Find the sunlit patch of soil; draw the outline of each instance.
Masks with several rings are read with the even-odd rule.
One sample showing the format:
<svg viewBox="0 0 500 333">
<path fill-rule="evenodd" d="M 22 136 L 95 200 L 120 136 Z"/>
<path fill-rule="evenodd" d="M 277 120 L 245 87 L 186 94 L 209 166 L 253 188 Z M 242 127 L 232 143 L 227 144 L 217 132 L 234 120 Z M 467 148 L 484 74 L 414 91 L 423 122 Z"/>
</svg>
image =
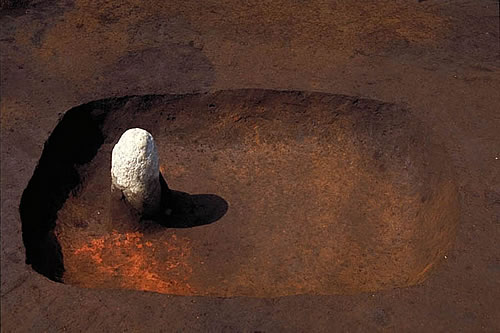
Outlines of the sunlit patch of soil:
<svg viewBox="0 0 500 333">
<path fill-rule="evenodd" d="M 116 288 L 131 289 L 173 294 L 190 294 L 195 292 L 189 283 L 192 270 L 188 262 L 191 254 L 190 241 L 185 238 L 178 238 L 175 234 L 171 234 L 164 240 L 150 240 L 140 232 L 120 232 L 113 230 L 110 234 L 94 238 L 80 239 L 74 244 L 69 244 L 63 240 L 61 243 L 63 248 L 66 271 L 64 277 L 64 282 L 85 287 L 102 288 Z"/>
</svg>

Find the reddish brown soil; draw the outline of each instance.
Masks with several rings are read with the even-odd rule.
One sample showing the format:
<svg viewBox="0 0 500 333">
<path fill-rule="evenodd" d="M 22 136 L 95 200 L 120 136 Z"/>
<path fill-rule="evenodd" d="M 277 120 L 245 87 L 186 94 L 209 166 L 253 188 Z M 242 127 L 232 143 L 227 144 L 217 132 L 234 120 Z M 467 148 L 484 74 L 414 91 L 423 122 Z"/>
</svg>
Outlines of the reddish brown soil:
<svg viewBox="0 0 500 333">
<path fill-rule="evenodd" d="M 233 1 L 152 1 L 34 0 L 30 6 L 2 10 L 0 14 L 1 79 L 1 326 L 3 331 L 328 331 L 443 331 L 500 332 L 500 184 L 499 127 L 500 83 L 498 1 L 418 1 L 396 0 L 356 1 L 257 1 L 237 4 Z M 432 141 L 443 143 L 450 157 L 441 162 L 454 168 L 461 201 L 461 212 L 456 241 L 426 280 L 416 286 L 350 295 L 300 295 L 274 298 L 173 296 L 143 291 L 92 289 L 52 282 L 25 264 L 26 253 L 18 208 L 22 195 L 40 158 L 44 144 L 64 112 L 78 105 L 103 98 L 132 95 L 206 92 L 242 88 L 311 91 L 362 97 L 396 104 L 411 110 L 429 132 Z M 214 188 L 210 193 L 219 194 L 231 205 L 224 217 L 206 227 L 219 227 L 230 215 L 232 203 Z M 196 192 L 171 183 L 175 180 L 168 174 L 167 179 L 174 189 Z M 135 246 L 136 237 L 131 233 L 128 241 Z"/>
<path fill-rule="evenodd" d="M 136 289 L 184 295 L 244 296 L 272 297 L 299 294 L 341 294 L 408 286 L 421 282 L 448 251 L 454 239 L 459 213 L 457 190 L 442 148 L 435 144 L 417 119 L 401 108 L 376 102 L 333 95 L 290 92 L 243 90 L 181 97 L 131 98 L 122 106 L 109 111 L 102 127 L 104 142 L 91 162 L 80 167 L 81 186 L 66 202 L 58 214 L 56 233 L 61 244 L 65 267 L 64 282 L 86 287 Z M 140 221 L 110 197 L 110 152 L 122 132 L 129 127 L 143 127 L 153 134 L 161 157 L 161 170 L 171 187 L 199 195 L 182 199 L 185 207 L 190 199 L 194 206 L 188 211 L 170 199 L 173 212 L 157 221 Z M 197 207 L 204 192 L 223 197 L 209 203 L 210 207 Z M 177 224 L 190 228 L 173 229 Z M 222 210 L 216 220 L 212 214 Z"/>
</svg>

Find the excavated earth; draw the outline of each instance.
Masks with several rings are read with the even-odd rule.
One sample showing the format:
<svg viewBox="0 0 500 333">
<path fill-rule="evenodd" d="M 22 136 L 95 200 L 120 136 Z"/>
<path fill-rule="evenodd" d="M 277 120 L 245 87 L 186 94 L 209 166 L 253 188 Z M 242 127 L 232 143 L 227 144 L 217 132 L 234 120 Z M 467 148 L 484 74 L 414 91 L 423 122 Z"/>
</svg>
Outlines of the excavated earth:
<svg viewBox="0 0 500 333">
<path fill-rule="evenodd" d="M 375 101 L 328 94 L 261 90 L 236 90 L 208 94 L 135 97 L 95 102 L 68 111 L 48 140 L 34 175 L 22 197 L 20 210 L 27 256 L 34 269 L 54 280 L 90 288 L 125 288 L 183 295 L 244 296 L 273 297 L 300 294 L 326 294 L 353 293 L 413 285 L 422 281 L 450 248 L 454 240 L 460 211 L 454 175 L 446 161 L 447 155 L 418 120 L 404 109 Z M 123 132 L 130 127 L 144 128 L 154 135 L 161 161 L 161 173 L 171 187 L 194 194 L 169 193 L 164 185 L 164 212 L 152 220 L 139 219 L 125 204 L 120 204 L 121 196 L 111 193 L 110 166 L 111 151 Z"/>
<path fill-rule="evenodd" d="M 3 331 L 451 331 L 500 331 L 500 153 L 498 5 L 495 1 L 458 2 L 416 1 L 260 2 L 240 4 L 223 1 L 148 2 L 123 0 L 105 3 L 88 0 L 2 2 L 0 42 L 1 46 L 1 323 Z M 171 190 L 162 213 L 153 219 L 142 219 L 110 190 L 110 153 L 119 136 L 129 127 L 141 127 L 153 133 L 159 151 L 162 176 Z"/>
</svg>

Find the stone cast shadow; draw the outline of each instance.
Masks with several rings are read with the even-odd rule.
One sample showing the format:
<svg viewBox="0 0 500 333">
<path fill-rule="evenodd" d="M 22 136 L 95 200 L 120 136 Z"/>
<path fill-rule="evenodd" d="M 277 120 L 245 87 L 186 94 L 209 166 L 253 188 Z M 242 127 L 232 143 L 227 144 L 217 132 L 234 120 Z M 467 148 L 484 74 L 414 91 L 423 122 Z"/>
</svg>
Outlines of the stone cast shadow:
<svg viewBox="0 0 500 333">
<path fill-rule="evenodd" d="M 165 207 L 161 213 L 152 219 L 164 227 L 175 228 L 189 228 L 213 223 L 217 221 L 225 215 L 228 209 L 228 203 L 220 196 L 212 194 L 199 194 L 193 195 L 183 192 L 170 190 L 167 196 Z M 166 183 L 162 177 L 159 178 L 162 184 L 162 190 Z"/>
<path fill-rule="evenodd" d="M 118 191 L 112 194 L 111 210 L 112 216 L 118 220 L 124 220 L 123 222 L 131 226 L 149 221 L 158 226 L 169 228 L 190 228 L 214 223 L 224 216 L 228 210 L 229 205 L 226 200 L 219 196 L 214 194 L 190 194 L 185 192 L 173 190 L 169 188 L 161 172 L 159 176 L 161 188 L 161 200 L 160 211 L 151 216 L 140 216 L 126 201 L 125 197 Z"/>
</svg>

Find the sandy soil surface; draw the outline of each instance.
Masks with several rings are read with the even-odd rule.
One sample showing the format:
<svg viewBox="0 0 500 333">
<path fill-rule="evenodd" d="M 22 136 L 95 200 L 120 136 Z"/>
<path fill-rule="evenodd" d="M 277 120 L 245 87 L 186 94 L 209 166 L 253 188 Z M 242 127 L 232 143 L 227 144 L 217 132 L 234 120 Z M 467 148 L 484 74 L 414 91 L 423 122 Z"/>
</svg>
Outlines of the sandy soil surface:
<svg viewBox="0 0 500 333">
<path fill-rule="evenodd" d="M 192 1 L 150 2 L 123 0 L 104 3 L 92 0 L 54 1 L 34 1 L 18 8 L 3 8 L 0 15 L 1 79 L 1 322 L 3 331 L 166 331 L 183 330 L 222 331 L 335 330 L 362 331 L 382 330 L 411 331 L 500 331 L 500 114 L 500 81 L 498 5 L 495 1 L 271 1 L 236 3 L 229 1 Z M 450 156 L 448 163 L 456 170 L 461 200 L 461 217 L 455 244 L 429 278 L 417 286 L 372 293 L 331 296 L 304 295 L 272 298 L 235 297 L 231 298 L 176 296 L 137 291 L 88 289 L 52 282 L 26 265 L 18 208 L 21 196 L 41 155 L 44 143 L 64 112 L 75 106 L 98 99 L 119 96 L 149 94 L 203 92 L 242 88 L 312 91 L 364 97 L 397 104 L 410 109 L 431 132 L 434 139 L 443 142 Z"/>
</svg>

